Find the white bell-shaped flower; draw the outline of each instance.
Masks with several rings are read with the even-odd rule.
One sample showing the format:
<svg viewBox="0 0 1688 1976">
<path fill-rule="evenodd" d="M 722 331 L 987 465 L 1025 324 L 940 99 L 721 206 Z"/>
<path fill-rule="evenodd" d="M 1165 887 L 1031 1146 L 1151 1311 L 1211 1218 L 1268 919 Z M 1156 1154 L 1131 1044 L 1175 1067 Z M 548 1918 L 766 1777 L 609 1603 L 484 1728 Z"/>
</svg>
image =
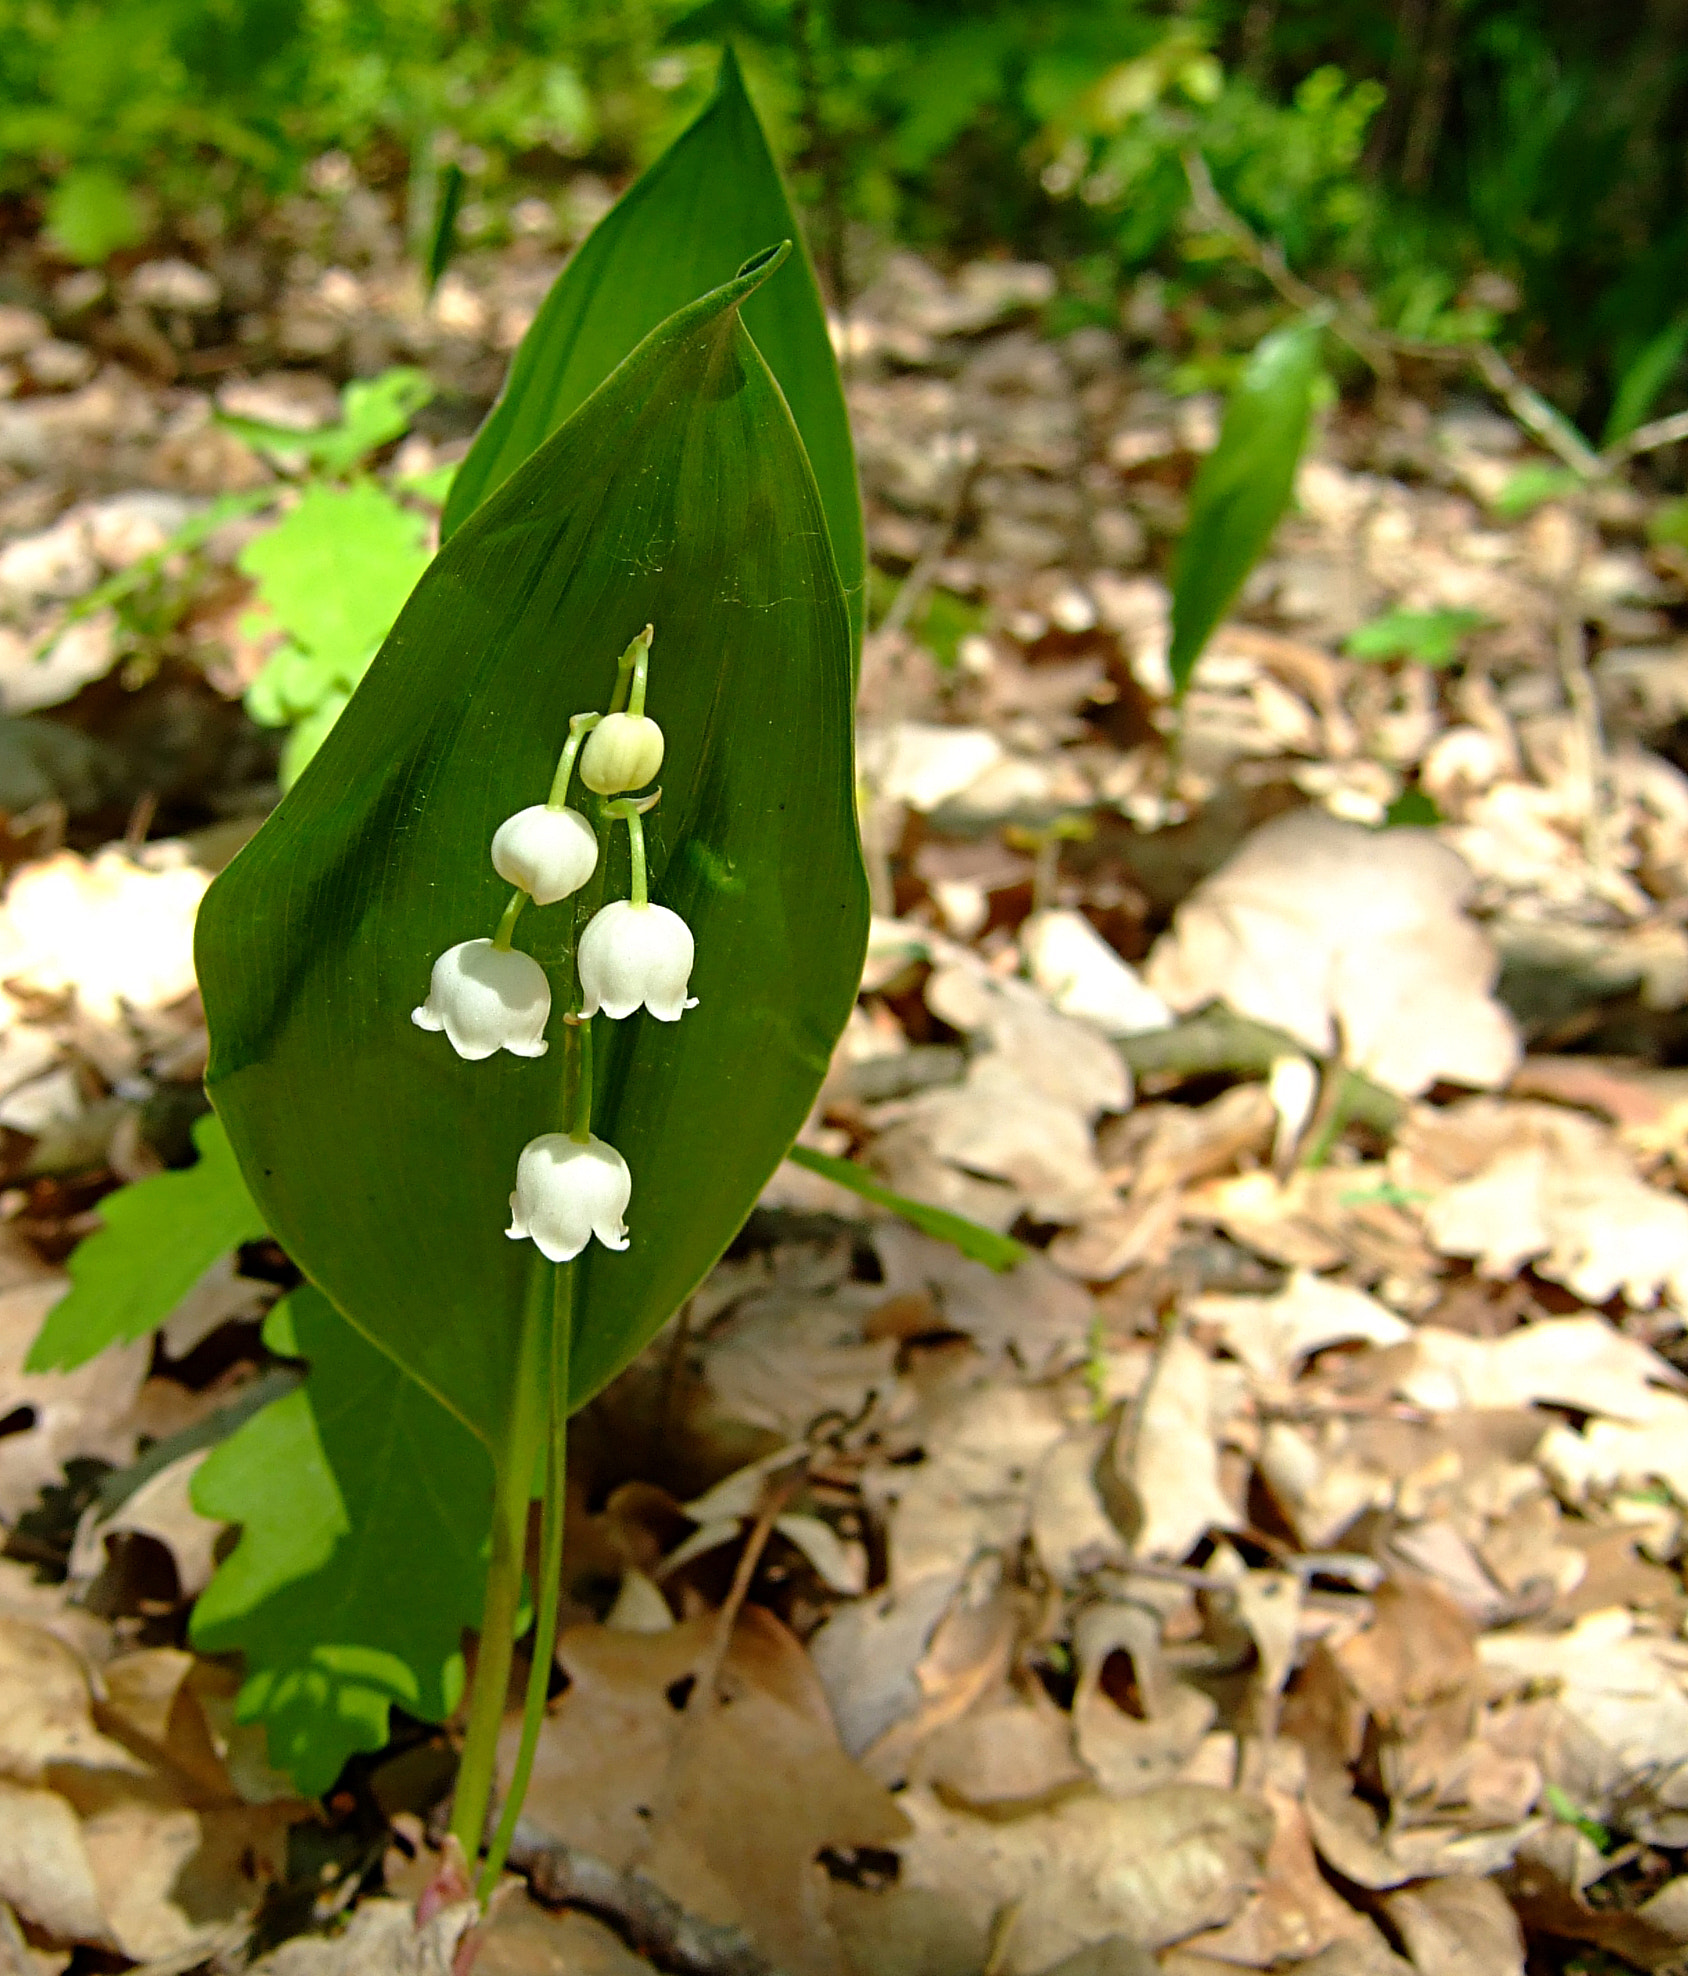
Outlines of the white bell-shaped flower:
<svg viewBox="0 0 1688 1976">
<path fill-rule="evenodd" d="M 539 804 L 527 807 L 508 818 L 493 834 L 490 858 L 500 878 L 528 893 L 539 906 L 549 905 L 578 891 L 592 876 L 598 857 L 597 838 L 591 826 L 576 810 Z"/>
<path fill-rule="evenodd" d="M 531 1140 L 519 1156 L 515 1191 L 510 1196 L 512 1223 L 506 1233 L 510 1239 L 532 1239 L 548 1261 L 566 1262 L 580 1253 L 594 1234 L 605 1247 L 619 1251 L 629 1246 L 623 1216 L 631 1194 L 631 1171 L 618 1151 L 594 1135 L 582 1144 L 564 1133 L 550 1133 Z"/>
<path fill-rule="evenodd" d="M 601 1011 L 613 1019 L 625 1018 L 642 1005 L 661 1021 L 677 1021 L 684 1010 L 696 1004 L 686 993 L 695 951 L 691 931 L 679 915 L 661 906 L 619 900 L 602 908 L 585 928 L 578 947 L 578 967 L 584 998 L 581 1014 L 589 1017 Z"/>
<path fill-rule="evenodd" d="M 664 758 L 665 740 L 659 724 L 641 713 L 614 713 L 605 717 L 588 735 L 580 761 L 580 777 L 588 788 L 606 796 L 643 788 L 655 779 Z"/>
<path fill-rule="evenodd" d="M 491 939 L 479 938 L 451 947 L 434 962 L 428 999 L 411 1013 L 414 1024 L 427 1031 L 444 1031 L 458 1055 L 472 1061 L 485 1059 L 501 1048 L 521 1057 L 539 1057 L 548 1049 L 543 1033 L 550 1014 L 551 992 L 545 972 L 531 956 L 511 948 L 498 948 Z"/>
</svg>

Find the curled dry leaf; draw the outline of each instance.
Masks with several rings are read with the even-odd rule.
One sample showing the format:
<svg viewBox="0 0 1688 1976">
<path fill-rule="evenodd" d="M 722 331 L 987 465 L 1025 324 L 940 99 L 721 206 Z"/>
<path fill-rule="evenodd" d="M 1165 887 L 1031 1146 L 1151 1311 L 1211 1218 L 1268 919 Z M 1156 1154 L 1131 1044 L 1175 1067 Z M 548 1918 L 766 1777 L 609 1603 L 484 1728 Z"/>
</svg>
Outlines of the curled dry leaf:
<svg viewBox="0 0 1688 1976">
<path fill-rule="evenodd" d="M 1113 1468 L 1122 1491 L 1135 1556 L 1154 1559 L 1182 1560 L 1205 1533 L 1238 1529 L 1243 1519 L 1220 1485 L 1218 1438 L 1243 1394 L 1237 1368 L 1217 1367 L 1193 1341 L 1179 1333 L 1167 1339 L 1136 1402 L 1124 1411 L 1114 1443 Z"/>
<path fill-rule="evenodd" d="M 1511 1020 L 1490 992 L 1499 968 L 1494 945 L 1464 912 L 1474 884 L 1464 861 L 1427 833 L 1411 829 L 1376 833 L 1311 810 L 1276 818 L 1256 831 L 1221 869 L 1191 892 L 1150 957 L 1145 980 L 1180 1013 L 1215 1001 L 1284 1031 L 1320 1056 L 1340 1059 L 1405 1097 L 1441 1080 L 1484 1087 L 1504 1082 L 1519 1058 Z"/>
<path fill-rule="evenodd" d="M 1172 1780 L 1199 1746 L 1218 1715 L 1213 1698 L 1176 1677 L 1162 1653 L 1160 1613 L 1146 1605 L 1119 1603 L 1084 1608 L 1074 1621 L 1072 1649 L 1079 1673 L 1072 1706 L 1073 1733 L 1080 1756 L 1103 1789 L 1121 1797 Z"/>
</svg>

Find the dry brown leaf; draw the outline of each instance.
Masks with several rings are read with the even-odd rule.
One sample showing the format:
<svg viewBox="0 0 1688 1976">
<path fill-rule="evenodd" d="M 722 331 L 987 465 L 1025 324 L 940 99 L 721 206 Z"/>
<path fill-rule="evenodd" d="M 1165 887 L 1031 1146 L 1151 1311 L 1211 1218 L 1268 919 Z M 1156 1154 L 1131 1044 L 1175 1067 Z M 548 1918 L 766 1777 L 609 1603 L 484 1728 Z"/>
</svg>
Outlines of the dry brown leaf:
<svg viewBox="0 0 1688 1976">
<path fill-rule="evenodd" d="M 1543 1469 L 1569 1502 L 1590 1503 L 1625 1489 L 1640 1490 L 1653 1483 L 1664 1483 L 1679 1503 L 1688 1502 L 1688 1402 L 1678 1393 L 1649 1389 L 1639 1420 L 1633 1407 L 1628 1420 L 1591 1420 L 1580 1430 L 1561 1425 L 1548 1430 L 1539 1450 Z"/>
<path fill-rule="evenodd" d="M 1432 1412 L 1516 1408 L 1544 1402 L 1642 1425 L 1653 1417 L 1661 1385 L 1680 1389 L 1682 1378 L 1658 1353 L 1619 1332 L 1601 1316 L 1538 1319 L 1499 1338 L 1478 1338 L 1432 1325 L 1421 1325 L 1413 1335 L 1413 1353 L 1395 1383 L 1400 1396 Z"/>
<path fill-rule="evenodd" d="M 76 1815 L 56 1792 L 0 1780 L 0 1897 L 29 1922 L 60 1941 L 113 1944 Z"/>
<path fill-rule="evenodd" d="M 883 1844 L 904 1829 L 895 1802 L 840 1749 L 822 1688 L 801 1648 L 772 1616 L 753 1606 L 742 1613 L 720 1668 L 718 1698 L 704 1691 L 717 1627 L 713 1617 L 690 1621 L 656 1636 L 585 1627 L 565 1633 L 558 1655 L 571 1680 L 543 1730 L 525 1814 L 544 1834 L 622 1869 L 636 1864 L 687 1911 L 703 1920 L 741 1925 L 771 1959 L 797 1976 L 843 1976 L 843 1952 L 827 1918 L 829 1883 L 818 1856 L 823 1849 Z"/>
<path fill-rule="evenodd" d="M 125 1009 L 156 1010 L 193 992 L 192 934 L 197 907 L 210 878 L 190 862 L 182 845 L 148 844 L 144 863 L 114 845 L 87 859 L 67 850 L 21 868 L 11 882 L 0 910 L 0 977 L 48 995 L 74 988 L 80 1008 L 104 1025 L 121 1026 Z"/>
<path fill-rule="evenodd" d="M 1208 1295 L 1193 1300 L 1187 1308 L 1191 1318 L 1215 1326 L 1228 1351 L 1258 1375 L 1276 1380 L 1289 1380 L 1307 1357 L 1334 1343 L 1363 1340 L 1379 1346 L 1395 1345 L 1414 1335 L 1401 1319 L 1364 1292 L 1303 1270 L 1296 1270 L 1280 1292 L 1270 1297 Z"/>
<path fill-rule="evenodd" d="M 1079 1674 L 1072 1705 L 1072 1733 L 1080 1756 L 1103 1790 L 1123 1797 L 1173 1779 L 1198 1748 L 1218 1715 L 1213 1698 L 1176 1677 L 1162 1654 L 1161 1615 L 1149 1606 L 1121 1603 L 1086 1607 L 1073 1621 L 1072 1650 Z"/>
<path fill-rule="evenodd" d="M 1081 1357 L 1093 1310 L 1088 1295 L 1034 1252 L 1008 1272 L 997 1272 L 960 1254 L 956 1249 L 899 1221 L 877 1225 L 872 1238 L 885 1275 L 880 1298 L 914 1295 L 930 1298 L 938 1325 L 964 1334 L 991 1357 L 1010 1356 L 1032 1373 L 1041 1374 Z"/>
<path fill-rule="evenodd" d="M 199 1450 L 176 1459 L 143 1482 L 111 1514 L 102 1516 L 97 1503 L 85 1512 L 77 1530 L 69 1565 L 69 1582 L 83 1594 L 105 1568 L 107 1541 L 127 1532 L 154 1539 L 167 1550 L 175 1567 L 178 1596 L 185 1601 L 197 1597 L 209 1582 L 216 1566 L 216 1544 L 225 1526 L 199 1515 L 191 1500 L 189 1485 L 209 1450 Z"/>
<path fill-rule="evenodd" d="M 1665 1299 L 1673 1308 L 1688 1309 L 1688 1203 L 1643 1181 L 1609 1127 L 1583 1115 L 1540 1103 L 1471 1100 L 1436 1125 L 1419 1117 L 1404 1137 L 1394 1169 L 1403 1186 L 1439 1189 L 1424 1211 L 1425 1233 L 1443 1254 L 1473 1257 L 1484 1274 L 1504 1279 L 1527 1263 L 1593 1305 L 1621 1293 L 1637 1308 Z"/>
<path fill-rule="evenodd" d="M 1181 1560 L 1205 1533 L 1241 1528 L 1242 1518 L 1220 1485 L 1218 1440 L 1241 1396 L 1235 1368 L 1216 1367 L 1198 1345 L 1180 1333 L 1168 1338 L 1138 1399 L 1122 1416 L 1113 1451 L 1114 1472 L 1126 1498 L 1134 1554 L 1142 1558 Z"/>
<path fill-rule="evenodd" d="M 1006 1907 L 1014 1912 L 998 1965 L 1002 1976 L 1029 1976 L 1118 1933 L 1153 1949 L 1232 1919 L 1259 1882 L 1273 1827 L 1270 1811 L 1254 1798 L 1198 1785 L 1171 1784 L 1125 1799 L 1084 1796 L 1005 1822 L 950 1811 L 930 1792 L 912 1787 L 901 1800 L 915 1831 L 900 1847 L 904 1882 L 949 1899 L 972 1930 L 985 1933 Z"/>
<path fill-rule="evenodd" d="M 250 1976 L 453 1976 L 458 1945 L 478 1917 L 478 1905 L 467 1901 L 445 1908 L 418 1931 L 411 1902 L 376 1898 L 362 1901 L 355 1908 L 343 1932 L 332 1937 L 300 1936 L 288 1941 L 250 1965 Z"/>
<path fill-rule="evenodd" d="M 1073 1723 L 1038 1687 L 1029 1693 L 983 1706 L 936 1730 L 921 1746 L 919 1774 L 950 1806 L 992 1816 L 1008 1816 L 1042 1807 L 1087 1783 L 1086 1770 L 1073 1754 Z"/>
<path fill-rule="evenodd" d="M 1405 830 L 1378 834 L 1313 810 L 1277 818 L 1257 830 L 1221 869 L 1188 896 L 1148 961 L 1147 984 L 1182 1013 L 1216 1001 L 1288 1033 L 1320 1057 L 1337 1057 L 1407 1097 L 1440 1079 L 1482 1087 L 1503 1083 L 1519 1059 L 1511 1020 L 1490 993 L 1499 967 L 1493 943 L 1464 913 L 1473 882 L 1464 861 L 1427 833 Z"/>
<path fill-rule="evenodd" d="M 1579 1800 L 1610 1816 L 1613 1806 L 1595 1798 L 1596 1779 L 1623 1796 L 1623 1827 L 1657 1843 L 1681 1844 L 1688 1838 L 1688 1645 L 1642 1632 L 1630 1612 L 1612 1608 L 1586 1615 L 1564 1633 L 1542 1633 L 1513 1629 L 1484 1636 L 1476 1648 L 1484 1668 L 1517 1691 L 1551 1694 L 1594 1751 L 1578 1753 L 1588 1784 Z M 1546 1774 L 1568 1789 L 1544 1758 Z"/>
<path fill-rule="evenodd" d="M 68 1289 L 68 1278 L 54 1276 L 0 1291 L 0 1404 L 8 1415 L 29 1416 L 30 1423 L 0 1438 L 0 1525 L 11 1522 L 32 1504 L 43 1488 L 61 1483 L 65 1461 L 78 1457 L 100 1459 L 122 1468 L 134 1459 L 136 1440 L 132 1411 L 152 1353 L 149 1339 L 108 1349 L 72 1372 L 24 1373 L 24 1360 L 49 1310 Z"/>
<path fill-rule="evenodd" d="M 1000 1562 L 986 1557 L 967 1575 L 912 1673 L 918 1698 L 916 1708 L 861 1754 L 861 1762 L 870 1775 L 891 1786 L 916 1771 L 924 1744 L 932 1734 L 964 1717 L 981 1699 L 1000 1689 L 1008 1676 L 1023 1617 L 1020 1600 L 1003 1584 Z"/>
<path fill-rule="evenodd" d="M 1304 1812 L 1295 1798 L 1269 1787 L 1263 1794 L 1274 1818 L 1274 1831 L 1264 1868 L 1264 1884 L 1229 1924 L 1186 1943 L 1187 1952 L 1207 1955 L 1220 1963 L 1271 1970 L 1293 1960 L 1317 1956 L 1337 1941 L 1364 1942 L 1372 1932 L 1370 1924 L 1334 1892 L 1319 1870 Z"/>
<path fill-rule="evenodd" d="M 1524 1976 L 1524 1945 L 1518 1921 L 1506 1898 L 1490 1880 L 1467 1876 L 1451 1876 L 1396 1890 L 1384 1896 L 1383 1908 L 1401 1937 L 1420 1976 Z"/>
<path fill-rule="evenodd" d="M 122 1745 L 101 1733 L 95 1724 L 88 1672 L 80 1657 L 57 1637 L 25 1622 L 0 1619 L 0 1774 L 26 1784 L 52 1783 L 59 1767 L 142 1776 L 145 1766 Z"/>
<path fill-rule="evenodd" d="M 899 1590 L 929 1576 L 963 1574 L 981 1553 L 1009 1553 L 1027 1533 L 1033 1479 L 1067 1428 L 1062 1409 L 1053 1394 L 1020 1386 L 980 1382 L 941 1399 L 923 1436 L 924 1460 L 913 1466 L 896 1465 L 868 1475 L 863 1483 L 871 1499 L 887 1504 L 891 1518 L 889 1583 Z"/>
<path fill-rule="evenodd" d="M 1097 1482 L 1098 1466 L 1108 1458 L 1111 1438 L 1103 1425 L 1088 1425 L 1069 1432 L 1046 1457 L 1038 1470 L 1031 1500 L 1031 1535 L 1039 1558 L 1054 1583 L 1065 1586 L 1102 1565 L 1124 1563 L 1130 1554 L 1124 1537 L 1108 1515 Z"/>
</svg>

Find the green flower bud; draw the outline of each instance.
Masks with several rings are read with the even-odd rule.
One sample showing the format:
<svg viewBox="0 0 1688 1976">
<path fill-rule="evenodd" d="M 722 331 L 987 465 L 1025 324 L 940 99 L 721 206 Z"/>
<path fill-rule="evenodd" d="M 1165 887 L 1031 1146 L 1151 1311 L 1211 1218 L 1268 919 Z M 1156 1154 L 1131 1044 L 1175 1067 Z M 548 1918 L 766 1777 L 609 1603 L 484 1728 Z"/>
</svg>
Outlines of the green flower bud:
<svg viewBox="0 0 1688 1976">
<path fill-rule="evenodd" d="M 606 716 L 589 734 L 580 760 L 579 773 L 585 785 L 598 794 L 609 795 L 639 789 L 653 781 L 661 767 L 665 748 L 663 733 L 655 721 L 642 715 L 616 713 Z"/>
</svg>

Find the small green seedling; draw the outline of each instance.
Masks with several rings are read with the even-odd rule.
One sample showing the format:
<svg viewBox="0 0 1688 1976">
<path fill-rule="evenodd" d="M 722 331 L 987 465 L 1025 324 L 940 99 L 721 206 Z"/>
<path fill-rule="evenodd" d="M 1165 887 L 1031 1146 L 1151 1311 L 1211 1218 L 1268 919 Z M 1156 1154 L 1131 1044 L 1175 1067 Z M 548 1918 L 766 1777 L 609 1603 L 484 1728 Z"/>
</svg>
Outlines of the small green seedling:
<svg viewBox="0 0 1688 1976">
<path fill-rule="evenodd" d="M 1456 609 L 1433 611 L 1392 611 L 1354 630 L 1343 647 L 1348 656 L 1367 661 L 1405 660 L 1435 669 L 1446 669 L 1460 662 L 1466 640 L 1489 621 L 1481 613 Z"/>
</svg>

